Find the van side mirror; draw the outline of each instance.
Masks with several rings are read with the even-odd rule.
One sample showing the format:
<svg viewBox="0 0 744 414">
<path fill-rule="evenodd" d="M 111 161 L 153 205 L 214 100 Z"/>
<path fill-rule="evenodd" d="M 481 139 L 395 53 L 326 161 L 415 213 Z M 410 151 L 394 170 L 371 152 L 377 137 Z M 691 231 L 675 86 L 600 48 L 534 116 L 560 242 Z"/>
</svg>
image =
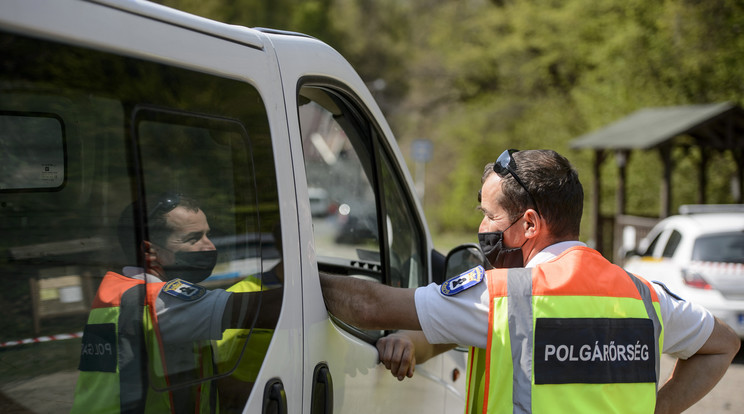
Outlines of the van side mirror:
<svg viewBox="0 0 744 414">
<path fill-rule="evenodd" d="M 445 280 L 458 275 L 479 265 L 485 267 L 486 261 L 485 256 L 478 245 L 473 243 L 468 243 L 456 247 L 449 252 L 445 260 Z"/>
</svg>

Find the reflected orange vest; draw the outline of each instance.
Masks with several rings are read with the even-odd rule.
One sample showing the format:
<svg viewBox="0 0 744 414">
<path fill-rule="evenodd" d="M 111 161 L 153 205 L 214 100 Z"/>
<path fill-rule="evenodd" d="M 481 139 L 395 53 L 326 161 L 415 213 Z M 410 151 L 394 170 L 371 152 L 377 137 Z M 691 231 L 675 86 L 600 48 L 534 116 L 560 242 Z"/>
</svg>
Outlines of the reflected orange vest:
<svg viewBox="0 0 744 414">
<path fill-rule="evenodd" d="M 162 339 L 157 328 L 156 300 L 165 282 L 148 283 L 109 271 L 103 279 L 95 297 L 84 333 L 81 348 L 80 372 L 76 386 L 72 413 L 108 412 L 112 413 L 175 412 L 179 391 L 155 391 L 170 386 L 164 361 Z M 196 395 L 190 398 L 196 402 L 193 412 L 206 412 L 215 411 L 216 400 L 210 400 L 211 390 L 208 382 L 184 390 Z M 204 367 L 205 363 L 211 364 L 211 355 L 203 355 L 201 371 L 211 370 Z"/>
</svg>

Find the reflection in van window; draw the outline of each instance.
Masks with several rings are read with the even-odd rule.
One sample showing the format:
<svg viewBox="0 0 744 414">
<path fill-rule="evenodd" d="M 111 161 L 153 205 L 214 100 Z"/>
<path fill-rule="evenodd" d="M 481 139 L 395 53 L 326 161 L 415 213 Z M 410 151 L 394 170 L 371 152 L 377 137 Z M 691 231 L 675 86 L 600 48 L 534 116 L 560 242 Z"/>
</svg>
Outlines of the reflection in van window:
<svg viewBox="0 0 744 414">
<path fill-rule="evenodd" d="M 248 84 L 149 62 L 1 33 L 0 50 L 4 63 L 0 68 L 0 130 L 5 130 L 3 151 L 14 171 L 0 168 L 0 219 L 4 236 L 0 242 L 0 282 L 5 286 L 0 305 L 5 316 L 0 323 L 0 404 L 33 412 L 89 412 L 133 410 L 192 412 L 196 409 L 235 412 L 246 402 L 269 345 L 282 304 L 281 233 L 275 172 L 266 110 L 258 92 Z M 262 297 L 260 313 L 254 310 L 257 298 Z"/>
<path fill-rule="evenodd" d="M 424 265 L 422 261 L 424 254 L 422 225 L 418 221 L 411 205 L 401 183 L 394 178 L 399 175 L 393 174 L 393 163 L 387 155 L 383 153 L 382 178 L 386 219 L 390 231 L 387 232 L 387 246 L 389 246 L 389 284 L 396 287 L 415 288 L 427 284 Z"/>
<path fill-rule="evenodd" d="M 387 150 L 377 141 L 379 134 L 375 125 L 364 119 L 364 110 L 358 110 L 342 92 L 323 87 L 304 86 L 300 91 L 299 112 L 310 209 L 319 270 L 362 278 L 398 287 L 415 288 L 426 283 L 426 265 L 424 261 L 424 234 L 409 193 L 403 190 L 408 187 L 398 181 L 401 175 Z M 384 333 L 380 331 L 364 331 L 337 321 L 345 330 L 373 344 Z"/>
<path fill-rule="evenodd" d="M 377 199 L 373 185 L 373 173 L 372 156 L 355 129 L 349 127 L 345 128 L 337 121 L 342 118 L 333 112 L 340 109 L 326 94 L 318 93 L 318 97 L 325 97 L 325 107 L 316 101 L 310 101 L 300 106 L 300 118 L 302 130 L 303 150 L 311 204 L 315 242 L 318 255 L 346 259 L 353 261 L 362 260 L 376 265 L 380 264 L 379 230 L 377 212 Z"/>
</svg>

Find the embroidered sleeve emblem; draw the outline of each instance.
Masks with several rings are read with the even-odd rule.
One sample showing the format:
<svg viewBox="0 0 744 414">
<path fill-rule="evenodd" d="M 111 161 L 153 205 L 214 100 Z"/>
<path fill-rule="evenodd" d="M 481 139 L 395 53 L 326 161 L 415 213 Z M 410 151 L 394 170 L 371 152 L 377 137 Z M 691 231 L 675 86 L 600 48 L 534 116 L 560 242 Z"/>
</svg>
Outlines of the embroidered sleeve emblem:
<svg viewBox="0 0 744 414">
<path fill-rule="evenodd" d="M 482 266 L 478 266 L 467 271 L 444 282 L 441 286 L 440 292 L 446 296 L 452 296 L 480 283 L 484 279 L 485 271 Z"/>
<path fill-rule="evenodd" d="M 183 300 L 192 301 L 201 297 L 206 293 L 206 289 L 204 287 L 193 284 L 178 278 L 170 281 L 163 287 L 162 291 L 165 293 Z"/>
</svg>

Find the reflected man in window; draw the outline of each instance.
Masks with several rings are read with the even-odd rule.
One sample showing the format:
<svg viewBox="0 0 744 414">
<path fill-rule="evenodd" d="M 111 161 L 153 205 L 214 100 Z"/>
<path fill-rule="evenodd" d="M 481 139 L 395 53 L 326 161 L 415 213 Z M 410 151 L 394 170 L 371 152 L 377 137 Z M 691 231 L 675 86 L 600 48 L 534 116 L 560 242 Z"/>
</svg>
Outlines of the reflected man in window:
<svg viewBox="0 0 744 414">
<path fill-rule="evenodd" d="M 197 284 L 210 275 L 216 262 L 217 250 L 209 238 L 210 228 L 205 214 L 194 199 L 181 195 L 165 195 L 129 205 L 121 215 L 118 227 L 119 243 L 130 258 L 137 257 L 142 266 L 126 266 L 120 273 L 108 272 L 100 285 L 84 332 L 73 412 L 218 412 L 218 402 L 214 382 L 205 380 L 215 376 L 215 362 L 209 340 L 220 340 L 227 327 L 243 327 L 256 319 L 256 326 L 274 328 L 281 296 L 264 298 L 267 311 L 257 314 L 261 303 L 258 292 L 234 294 L 221 289 L 209 290 Z"/>
</svg>

